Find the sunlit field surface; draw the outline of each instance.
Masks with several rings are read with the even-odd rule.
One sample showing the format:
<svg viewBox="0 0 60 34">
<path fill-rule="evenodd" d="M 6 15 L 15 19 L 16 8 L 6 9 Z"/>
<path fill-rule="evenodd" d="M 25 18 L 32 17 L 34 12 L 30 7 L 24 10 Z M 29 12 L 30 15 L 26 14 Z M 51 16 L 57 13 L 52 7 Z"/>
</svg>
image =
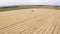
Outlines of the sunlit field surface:
<svg viewBox="0 0 60 34">
<path fill-rule="evenodd" d="M 44 7 L 45 8 L 39 7 L 41 8 L 38 7 L 36 8 L 29 8 L 25 9 L 24 7 L 24 9 L 18 8 L 16 11 L 16 7 L 14 10 L 9 10 L 11 9 L 8 10 L 4 9 L 5 10 L 1 9 L 3 10 L 0 10 L 0 34 L 60 34 L 60 9 L 57 9 L 49 7 L 50 8 Z"/>
</svg>

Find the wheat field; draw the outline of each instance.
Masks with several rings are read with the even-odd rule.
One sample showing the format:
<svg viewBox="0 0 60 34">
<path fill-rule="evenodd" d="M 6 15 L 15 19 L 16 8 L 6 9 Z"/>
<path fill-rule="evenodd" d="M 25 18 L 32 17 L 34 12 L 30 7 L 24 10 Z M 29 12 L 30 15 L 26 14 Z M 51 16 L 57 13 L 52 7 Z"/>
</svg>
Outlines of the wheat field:
<svg viewBox="0 0 60 34">
<path fill-rule="evenodd" d="M 26 9 L 18 10 L 14 10 L 10 11 L 0 12 L 0 34 L 60 34 L 60 10 L 57 10 L 45 8 L 33 8 L 31 9 Z M 33 9 L 33 13 L 32 11 Z"/>
</svg>

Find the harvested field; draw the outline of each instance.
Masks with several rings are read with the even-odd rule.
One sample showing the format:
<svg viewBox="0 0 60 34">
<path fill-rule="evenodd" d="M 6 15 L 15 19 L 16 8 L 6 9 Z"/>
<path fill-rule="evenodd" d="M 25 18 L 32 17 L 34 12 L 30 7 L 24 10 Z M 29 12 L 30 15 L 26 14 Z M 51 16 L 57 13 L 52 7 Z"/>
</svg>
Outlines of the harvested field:
<svg viewBox="0 0 60 34">
<path fill-rule="evenodd" d="M 0 12 L 0 34 L 60 34 L 60 10 L 57 10 L 45 8 L 31 8 L 33 9 L 28 9 L 18 10 L 14 10 L 10 11 Z"/>
</svg>

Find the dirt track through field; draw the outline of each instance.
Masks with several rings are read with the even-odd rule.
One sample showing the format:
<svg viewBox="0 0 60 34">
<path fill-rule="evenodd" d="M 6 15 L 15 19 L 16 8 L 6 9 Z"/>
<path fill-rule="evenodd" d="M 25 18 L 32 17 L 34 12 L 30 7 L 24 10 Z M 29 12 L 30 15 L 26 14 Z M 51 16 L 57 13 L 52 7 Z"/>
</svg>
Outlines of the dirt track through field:
<svg viewBox="0 0 60 34">
<path fill-rule="evenodd" d="M 0 12 L 0 34 L 60 34 L 60 10 L 49 9 L 45 8 L 32 8 L 32 9 L 28 9 L 18 10 L 8 11 L 4 12 Z M 33 13 L 32 11 L 33 10 Z"/>
</svg>

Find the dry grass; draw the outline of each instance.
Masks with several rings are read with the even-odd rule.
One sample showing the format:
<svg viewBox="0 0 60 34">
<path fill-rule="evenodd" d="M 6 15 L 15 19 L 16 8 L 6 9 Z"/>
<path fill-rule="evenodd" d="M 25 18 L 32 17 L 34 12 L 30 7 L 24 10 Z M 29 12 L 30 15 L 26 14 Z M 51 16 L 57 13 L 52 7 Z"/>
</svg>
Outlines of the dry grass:
<svg viewBox="0 0 60 34">
<path fill-rule="evenodd" d="M 60 34 L 60 10 L 57 10 L 45 8 L 33 8 L 31 9 L 26 9 L 20 10 L 16 10 L 4 12 L 0 12 L 0 34 Z M 33 13 L 32 11 L 33 9 Z"/>
</svg>

